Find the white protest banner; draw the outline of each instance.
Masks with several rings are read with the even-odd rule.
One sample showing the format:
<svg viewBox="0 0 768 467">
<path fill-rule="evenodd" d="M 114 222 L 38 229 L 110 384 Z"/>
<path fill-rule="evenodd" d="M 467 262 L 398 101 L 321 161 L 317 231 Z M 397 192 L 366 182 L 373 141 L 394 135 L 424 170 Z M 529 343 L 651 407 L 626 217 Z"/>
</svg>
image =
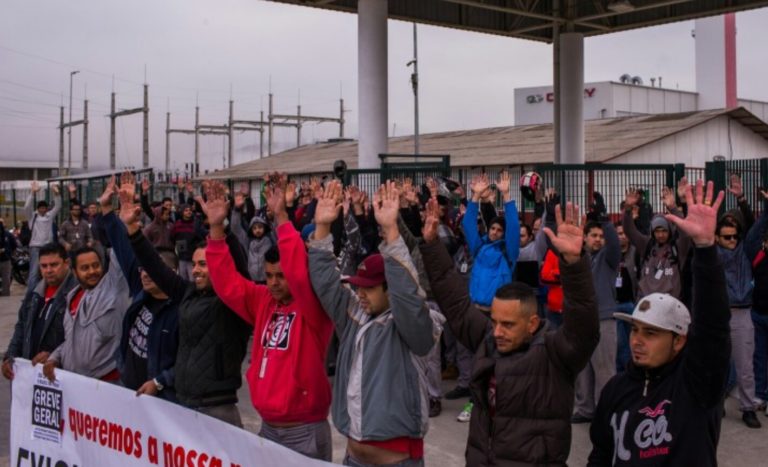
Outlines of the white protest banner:
<svg viewBox="0 0 768 467">
<path fill-rule="evenodd" d="M 314 460 L 224 422 L 151 396 L 136 396 L 134 391 L 65 371 L 56 370 L 57 379 L 53 384 L 42 375 L 42 364 L 34 367 L 26 360 L 16 358 L 12 391 L 10 446 L 12 466 L 48 466 L 52 467 L 115 466 L 209 467 L 262 466 L 309 467 L 332 465 L 325 462 Z"/>
</svg>

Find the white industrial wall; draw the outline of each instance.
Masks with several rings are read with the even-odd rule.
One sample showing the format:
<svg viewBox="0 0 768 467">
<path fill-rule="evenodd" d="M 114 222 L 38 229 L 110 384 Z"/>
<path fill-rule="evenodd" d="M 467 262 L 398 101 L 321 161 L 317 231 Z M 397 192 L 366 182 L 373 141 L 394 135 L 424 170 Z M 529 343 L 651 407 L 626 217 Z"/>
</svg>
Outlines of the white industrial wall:
<svg viewBox="0 0 768 467">
<path fill-rule="evenodd" d="M 684 112 L 697 110 L 697 95 L 694 93 L 642 86 L 627 85 L 614 82 L 612 88 L 613 101 L 612 105 L 615 112 L 612 116 L 618 117 L 641 114 L 655 114 Z"/>
<path fill-rule="evenodd" d="M 584 119 L 589 120 L 634 115 L 684 112 L 697 110 L 697 93 L 612 82 L 585 83 L 584 110 Z M 514 99 L 515 107 L 515 125 L 553 123 L 554 104 L 551 100 L 552 86 L 541 86 L 515 89 Z"/>
<path fill-rule="evenodd" d="M 758 118 L 759 118 L 763 121 L 768 123 L 768 103 L 764 102 L 757 101 L 751 100 L 743 100 L 739 99 L 738 102 L 739 106 L 743 107 L 749 111 Z"/>
<path fill-rule="evenodd" d="M 713 160 L 714 156 L 721 155 L 728 159 L 754 159 L 768 157 L 768 141 L 729 117 L 724 115 L 707 122 L 632 151 L 627 154 L 605 162 L 612 163 L 640 163 L 644 164 L 663 163 L 682 163 L 689 167 L 704 167 L 705 163 Z"/>
</svg>

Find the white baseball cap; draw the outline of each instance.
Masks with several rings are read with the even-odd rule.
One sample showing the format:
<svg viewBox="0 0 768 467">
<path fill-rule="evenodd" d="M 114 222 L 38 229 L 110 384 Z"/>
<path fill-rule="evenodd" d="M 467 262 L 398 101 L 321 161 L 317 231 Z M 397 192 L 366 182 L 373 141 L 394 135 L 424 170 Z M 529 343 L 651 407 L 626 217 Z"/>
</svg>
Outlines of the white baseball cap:
<svg viewBox="0 0 768 467">
<path fill-rule="evenodd" d="M 633 314 L 621 313 L 613 313 L 613 316 L 617 319 L 629 322 L 635 321 L 682 335 L 687 335 L 688 330 L 691 320 L 690 314 L 688 310 L 680 301 L 668 294 L 658 293 L 652 293 L 642 298 L 634 309 Z"/>
</svg>

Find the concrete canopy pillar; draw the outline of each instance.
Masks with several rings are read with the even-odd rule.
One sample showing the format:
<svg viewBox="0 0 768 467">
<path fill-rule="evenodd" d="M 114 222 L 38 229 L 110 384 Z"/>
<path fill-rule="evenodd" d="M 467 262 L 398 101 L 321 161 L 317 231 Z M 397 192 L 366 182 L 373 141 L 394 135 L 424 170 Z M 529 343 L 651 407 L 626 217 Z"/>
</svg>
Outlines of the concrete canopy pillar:
<svg viewBox="0 0 768 467">
<path fill-rule="evenodd" d="M 388 151 L 388 140 L 387 136 L 388 124 L 388 39 L 387 30 L 388 4 L 387 0 L 358 0 L 358 103 L 359 107 L 358 120 L 359 129 L 358 168 L 378 168 L 380 164 L 378 155 Z"/>
<path fill-rule="evenodd" d="M 584 35 L 579 33 L 561 33 L 559 37 L 560 42 L 559 85 L 559 108 L 560 112 L 559 127 L 555 129 L 559 136 L 560 159 L 557 163 L 566 164 L 581 164 L 585 163 L 584 144 L 585 139 L 583 111 L 584 81 Z"/>
</svg>

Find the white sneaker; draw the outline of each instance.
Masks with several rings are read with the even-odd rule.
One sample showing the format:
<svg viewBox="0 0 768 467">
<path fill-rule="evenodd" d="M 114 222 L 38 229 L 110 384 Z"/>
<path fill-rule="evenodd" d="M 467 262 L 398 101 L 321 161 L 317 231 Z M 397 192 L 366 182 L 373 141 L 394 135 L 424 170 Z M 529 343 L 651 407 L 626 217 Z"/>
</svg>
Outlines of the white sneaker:
<svg viewBox="0 0 768 467">
<path fill-rule="evenodd" d="M 462 410 L 457 417 L 457 421 L 462 422 L 468 422 L 470 421 L 473 404 L 472 402 L 467 402 L 464 406 Z"/>
</svg>

